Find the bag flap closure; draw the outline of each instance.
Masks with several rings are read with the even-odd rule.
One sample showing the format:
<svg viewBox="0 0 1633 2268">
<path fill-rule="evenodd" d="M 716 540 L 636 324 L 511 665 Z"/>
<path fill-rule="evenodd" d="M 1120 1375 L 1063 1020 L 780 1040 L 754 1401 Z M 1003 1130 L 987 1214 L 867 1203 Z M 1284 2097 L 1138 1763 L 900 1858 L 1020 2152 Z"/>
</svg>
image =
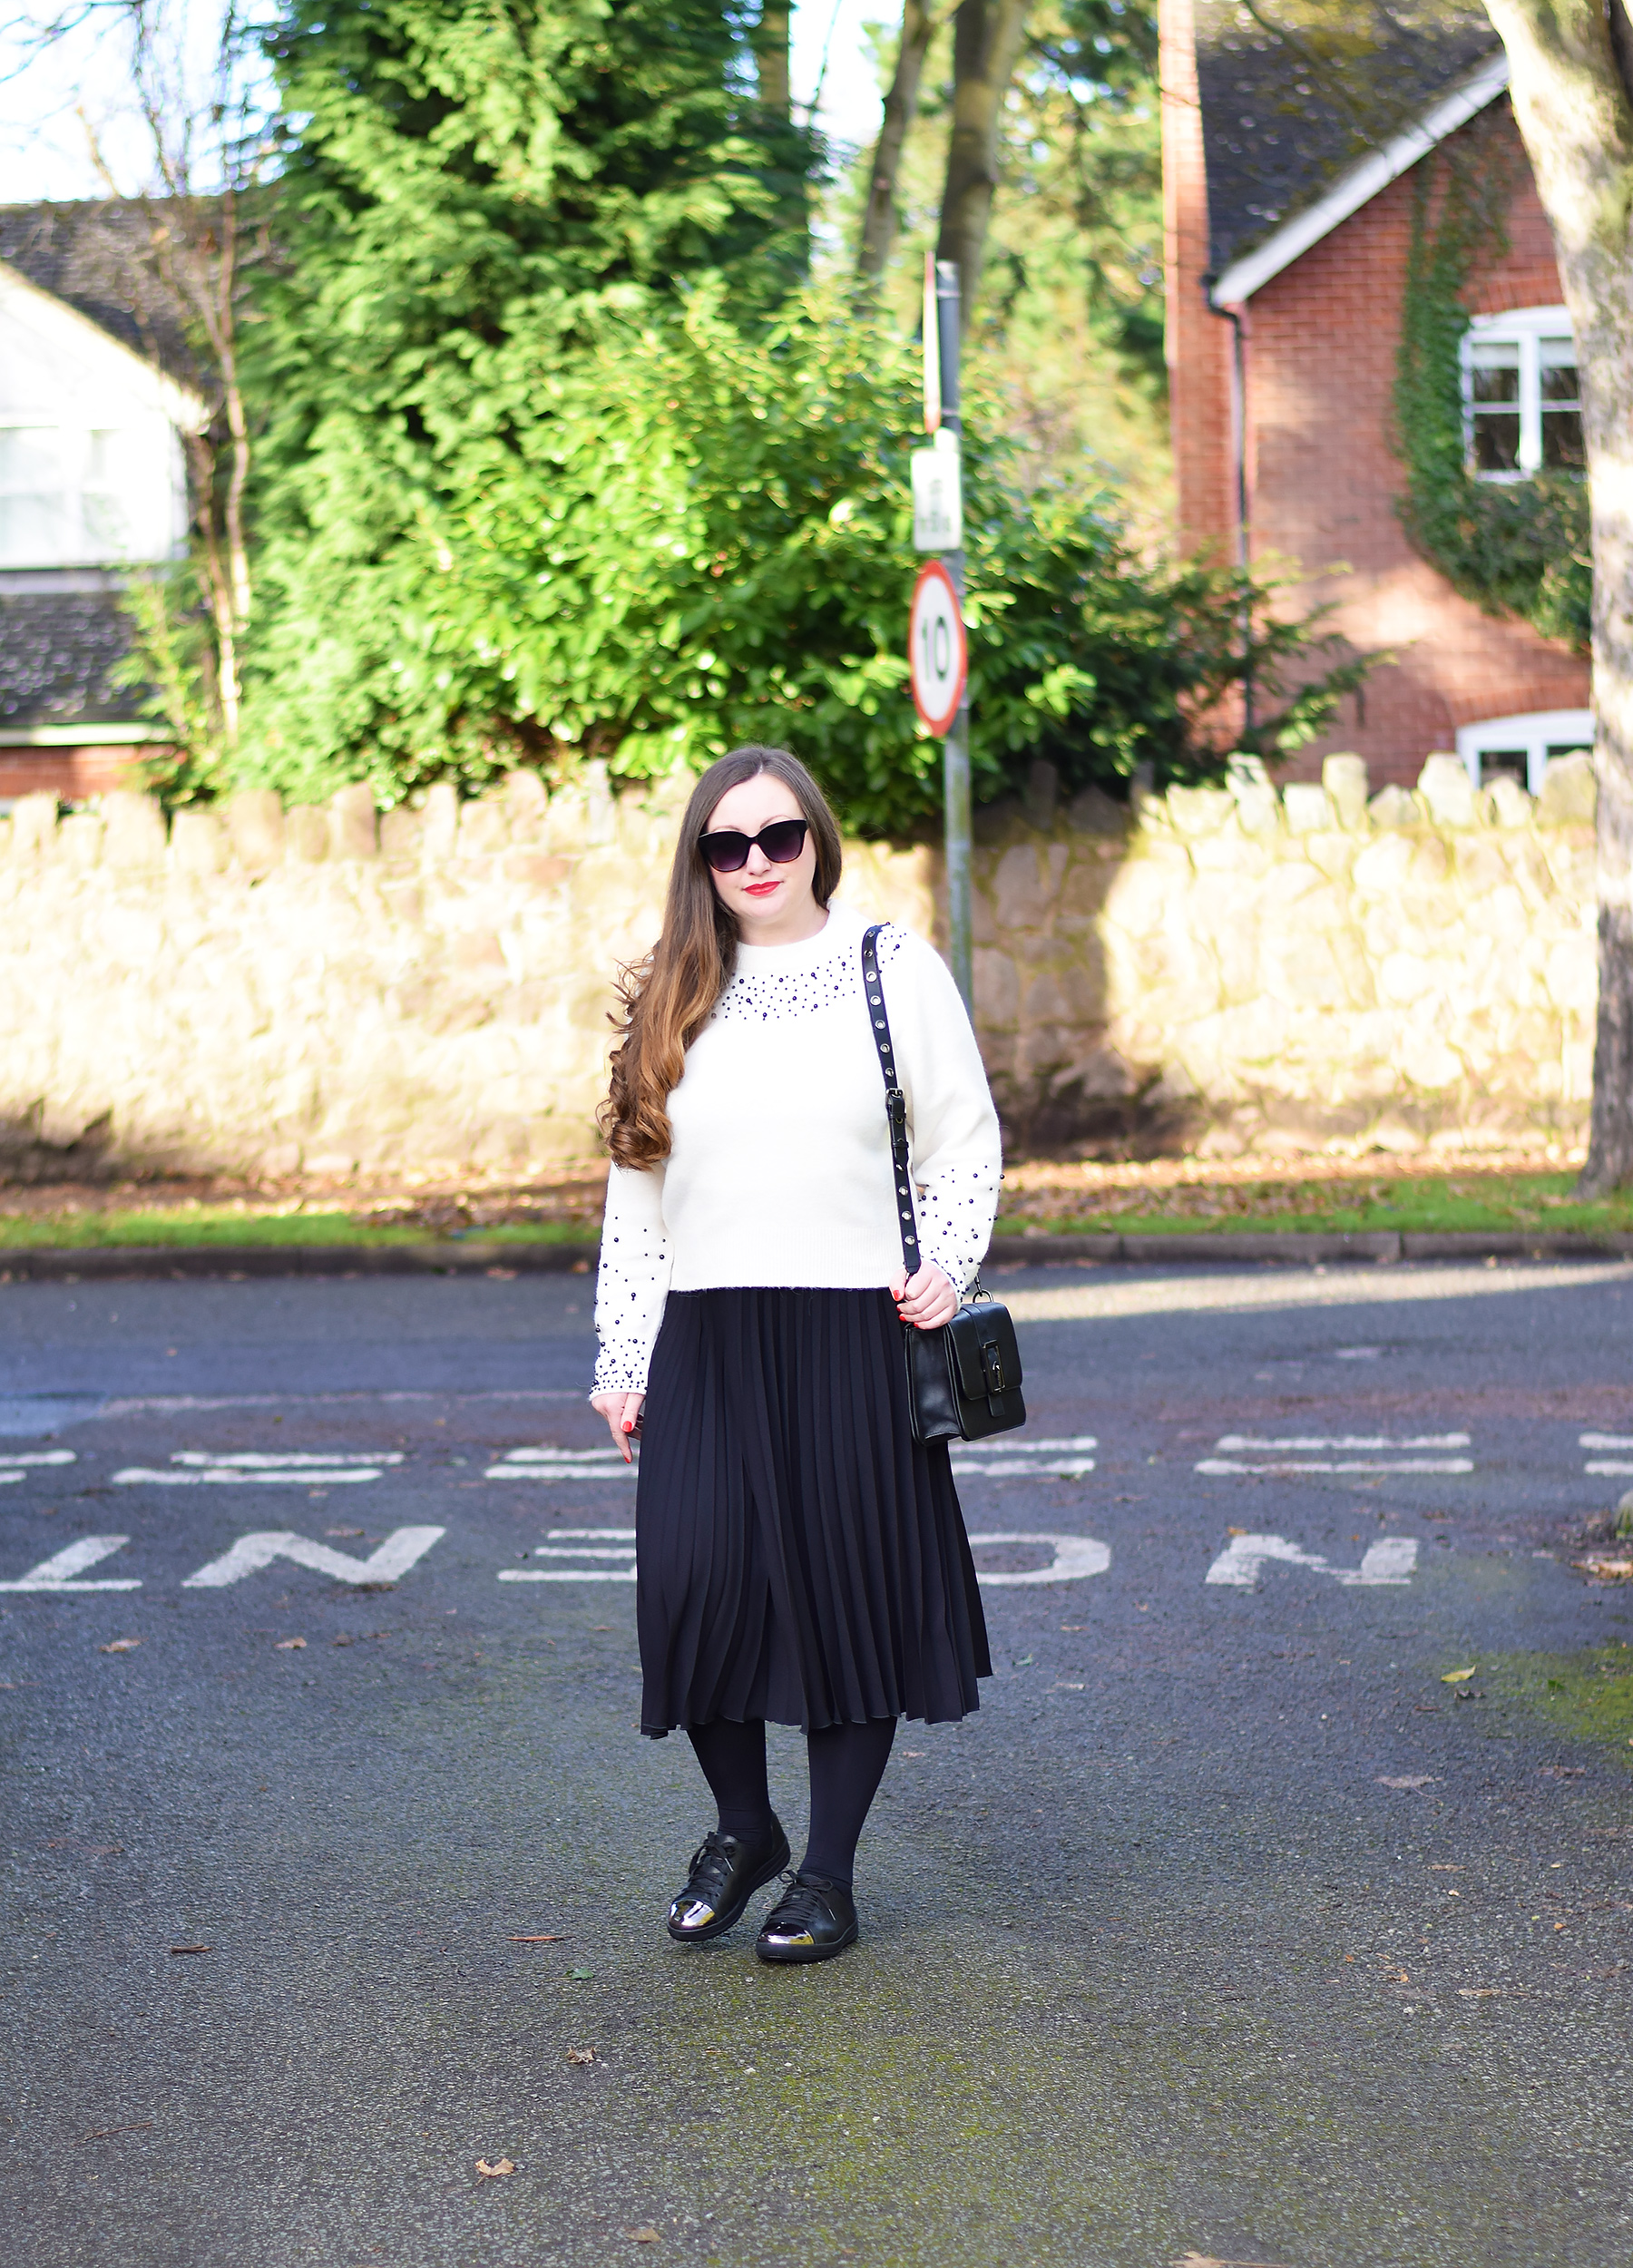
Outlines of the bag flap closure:
<svg viewBox="0 0 1633 2268">
<path fill-rule="evenodd" d="M 991 1399 L 1019 1389 L 1022 1383 L 1022 1364 L 1012 1321 L 1007 1309 L 996 1302 L 983 1301 L 961 1307 L 946 1327 L 959 1389 L 966 1400 Z"/>
</svg>

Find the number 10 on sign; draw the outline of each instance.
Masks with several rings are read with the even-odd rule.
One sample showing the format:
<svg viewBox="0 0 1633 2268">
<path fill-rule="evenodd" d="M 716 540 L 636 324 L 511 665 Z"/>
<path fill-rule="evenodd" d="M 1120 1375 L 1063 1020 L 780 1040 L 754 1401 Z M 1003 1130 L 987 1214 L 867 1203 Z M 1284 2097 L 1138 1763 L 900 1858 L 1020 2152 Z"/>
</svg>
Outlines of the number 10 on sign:
<svg viewBox="0 0 1633 2268">
<path fill-rule="evenodd" d="M 957 591 L 945 567 L 938 561 L 929 561 L 922 567 L 915 584 L 910 611 L 909 639 L 912 692 L 919 718 L 932 734 L 944 738 L 955 721 L 964 692 L 967 674 L 967 644 Z"/>
</svg>

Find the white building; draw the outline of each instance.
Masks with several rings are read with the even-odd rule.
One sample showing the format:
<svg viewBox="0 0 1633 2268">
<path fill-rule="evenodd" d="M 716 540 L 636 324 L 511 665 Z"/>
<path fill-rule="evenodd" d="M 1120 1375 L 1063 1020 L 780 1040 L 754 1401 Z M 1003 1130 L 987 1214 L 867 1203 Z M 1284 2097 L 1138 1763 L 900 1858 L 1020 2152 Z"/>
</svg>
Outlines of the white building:
<svg viewBox="0 0 1633 2268">
<path fill-rule="evenodd" d="M 161 729 L 140 719 L 137 694 L 109 683 L 109 672 L 130 647 L 131 631 L 117 593 L 129 575 L 182 556 L 189 526 L 183 430 L 199 426 L 207 413 L 190 384 L 185 342 L 146 261 L 147 219 L 137 208 L 99 202 L 0 208 L 0 804 L 37 787 L 74 797 L 111 786 L 143 743 L 163 738 Z"/>
</svg>

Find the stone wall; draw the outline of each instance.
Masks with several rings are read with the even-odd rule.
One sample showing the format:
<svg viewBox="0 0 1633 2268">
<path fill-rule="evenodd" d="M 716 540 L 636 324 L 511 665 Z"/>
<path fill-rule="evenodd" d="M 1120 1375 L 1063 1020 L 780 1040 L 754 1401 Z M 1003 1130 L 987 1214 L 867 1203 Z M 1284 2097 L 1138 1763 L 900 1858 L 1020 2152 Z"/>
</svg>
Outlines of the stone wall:
<svg viewBox="0 0 1633 2268">
<path fill-rule="evenodd" d="M 1429 1142 L 1473 1147 L 1580 1133 L 1590 1100 L 1596 973 L 1592 769 L 1582 757 L 1556 762 L 1535 801 L 1508 778 L 1478 795 L 1454 756 L 1433 756 L 1413 791 L 1392 786 L 1369 799 L 1365 766 L 1353 755 L 1327 758 L 1322 782 L 1274 787 L 1257 761 L 1238 763 L 1227 789 L 1182 789 L 1137 801 L 1132 817 L 1092 792 L 1054 818 L 1046 805 L 985 825 L 976 860 L 976 1007 L 988 1068 L 1012 1133 L 1034 1149 L 1114 1136 L 1189 1141 L 1216 1153 L 1315 1147 L 1335 1141 L 1406 1149 Z"/>
<path fill-rule="evenodd" d="M 0 826 L 0 1171 L 513 1168 L 589 1155 L 609 1033 L 610 972 L 651 942 L 683 781 L 614 795 L 602 767 L 589 763 L 553 797 L 532 774 L 464 806 L 448 787 L 381 817 L 365 787 L 288 811 L 269 793 L 164 822 L 155 805 L 124 793 L 62 818 L 50 797 L 24 797 Z M 1433 758 L 1415 794 L 1391 787 L 1371 801 L 1356 759 L 1329 758 L 1325 785 L 1273 789 L 1257 765 L 1240 766 L 1229 789 L 1179 791 L 1123 809 L 1093 792 L 1057 811 L 1044 766 L 1025 805 L 983 815 L 975 859 L 978 1021 L 996 1092 L 1018 1145 L 1185 1137 L 1225 1149 L 1349 1139 L 1489 1139 L 1579 1129 L 1589 1097 L 1594 991 L 1591 775 L 1579 758 L 1556 766 L 1538 806 L 1508 783 L 1476 797 L 1453 758 Z M 849 846 L 845 893 L 858 909 L 936 931 L 939 862 L 929 849 Z"/>
</svg>

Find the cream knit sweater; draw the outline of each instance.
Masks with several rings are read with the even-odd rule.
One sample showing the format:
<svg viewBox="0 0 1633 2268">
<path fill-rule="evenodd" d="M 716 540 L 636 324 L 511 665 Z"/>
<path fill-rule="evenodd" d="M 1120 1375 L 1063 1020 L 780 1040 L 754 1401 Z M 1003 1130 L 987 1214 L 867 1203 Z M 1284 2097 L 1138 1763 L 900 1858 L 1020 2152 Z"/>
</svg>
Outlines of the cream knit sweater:
<svg viewBox="0 0 1633 2268">
<path fill-rule="evenodd" d="M 902 1264 L 882 1076 L 863 993 L 860 947 L 865 924 L 836 902 L 822 932 L 792 946 L 738 948 L 735 974 L 688 1052 L 683 1078 L 668 1100 L 673 1142 L 669 1159 L 650 1170 L 611 1168 L 595 1311 L 601 1346 L 593 1390 L 642 1392 L 669 1293 L 728 1286 L 883 1287 Z M 905 1097 L 922 1259 L 940 1266 L 962 1292 L 972 1280 L 991 1235 L 1001 1171 L 999 1129 L 973 1030 L 949 973 L 932 947 L 893 924 L 878 939 L 880 967 L 898 1070 Z"/>
</svg>

